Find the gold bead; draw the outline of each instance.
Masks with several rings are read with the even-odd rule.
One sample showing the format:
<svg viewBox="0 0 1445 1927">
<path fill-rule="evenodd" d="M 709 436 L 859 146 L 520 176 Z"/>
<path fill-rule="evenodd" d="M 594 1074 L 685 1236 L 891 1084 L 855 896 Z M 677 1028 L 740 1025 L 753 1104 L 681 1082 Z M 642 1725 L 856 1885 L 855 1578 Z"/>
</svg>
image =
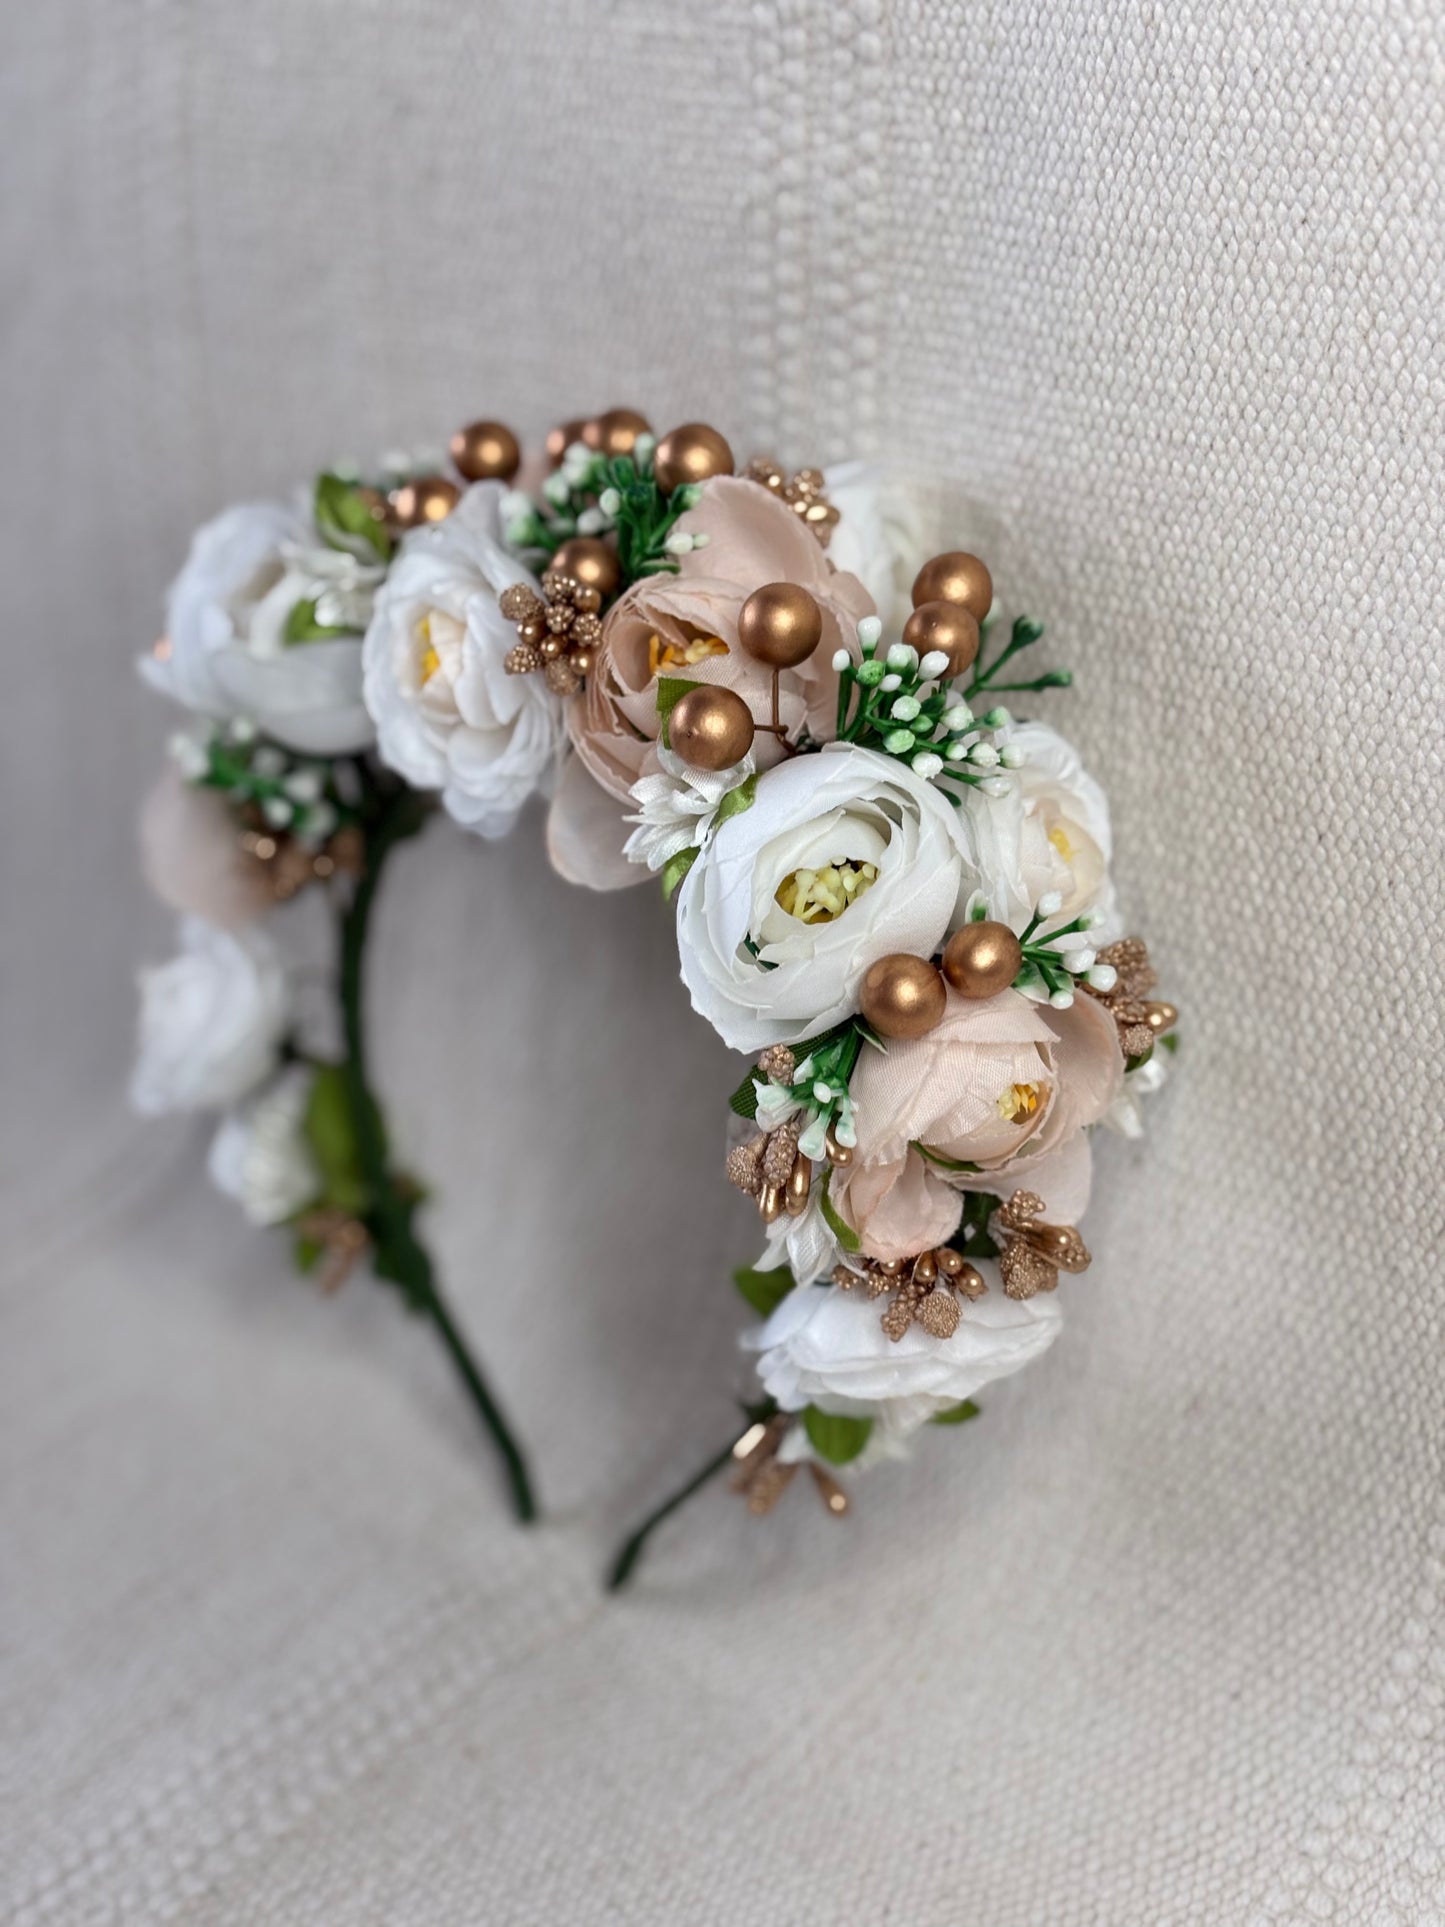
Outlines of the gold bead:
<svg viewBox="0 0 1445 1927">
<path fill-rule="evenodd" d="M 950 601 L 935 599 L 918 604 L 908 618 L 902 632 L 904 642 L 917 650 L 920 657 L 932 651 L 941 651 L 949 657 L 948 676 L 957 676 L 970 666 L 978 654 L 980 633 L 978 621 L 966 607 Z"/>
<path fill-rule="evenodd" d="M 912 1276 L 915 1283 L 932 1285 L 936 1282 L 939 1274 L 939 1264 L 933 1252 L 927 1251 L 918 1256 L 914 1263 Z"/>
<path fill-rule="evenodd" d="M 517 437 L 505 425 L 495 421 L 479 420 L 460 428 L 451 438 L 449 449 L 451 459 L 458 472 L 467 480 L 472 482 L 489 479 L 510 480 L 520 466 L 521 452 Z"/>
<path fill-rule="evenodd" d="M 883 1037 L 901 1040 L 919 1038 L 936 1028 L 946 1009 L 946 990 L 942 977 L 929 960 L 906 953 L 893 953 L 876 961 L 864 976 L 860 993 L 860 1009 L 866 1021 Z"/>
<path fill-rule="evenodd" d="M 783 1195 L 780 1187 L 773 1184 L 764 1184 L 758 1197 L 758 1210 L 764 1222 L 770 1224 L 776 1221 L 783 1211 Z"/>
<path fill-rule="evenodd" d="M 1162 1001 L 1147 1001 L 1145 1008 L 1145 1020 L 1151 1030 L 1157 1035 L 1161 1035 L 1171 1030 L 1178 1021 L 1178 1010 L 1172 1004 Z"/>
<path fill-rule="evenodd" d="M 714 476 L 733 474 L 735 465 L 732 449 L 720 432 L 706 423 L 687 423 L 668 432 L 658 444 L 654 460 L 654 475 L 660 490 L 666 494 L 685 484 L 699 484 Z"/>
<path fill-rule="evenodd" d="M 574 418 L 557 425 L 548 432 L 545 443 L 546 454 L 553 468 L 560 465 L 567 448 L 584 438 L 584 431 L 591 425 L 581 418 Z"/>
<path fill-rule="evenodd" d="M 701 685 L 687 691 L 674 705 L 666 721 L 669 747 L 691 767 L 717 771 L 728 769 L 741 760 L 751 749 L 755 733 L 754 719 L 746 703 L 736 693 L 725 688 Z"/>
<path fill-rule="evenodd" d="M 440 522 L 450 514 L 458 499 L 460 491 L 454 483 L 444 477 L 432 475 L 419 477 L 396 488 L 388 498 L 391 517 L 397 525 L 404 529 Z"/>
<path fill-rule="evenodd" d="M 632 454 L 638 436 L 651 433 L 650 425 L 646 418 L 636 411 L 624 408 L 614 408 L 582 426 L 581 437 L 588 447 L 606 456 L 624 456 Z"/>
<path fill-rule="evenodd" d="M 738 616 L 738 640 L 746 654 L 775 668 L 793 667 L 813 655 L 822 638 L 822 613 L 809 591 L 791 582 L 773 582 L 754 591 L 743 604 Z"/>
<path fill-rule="evenodd" d="M 979 622 L 988 614 L 994 596 L 989 570 L 978 557 L 962 550 L 940 554 L 924 564 L 913 583 L 912 600 L 915 607 L 927 602 L 940 600 L 960 605 L 968 609 Z"/>
<path fill-rule="evenodd" d="M 948 982 L 961 997 L 975 1000 L 991 998 L 1010 987 L 1022 966 L 1022 952 L 1018 938 L 1008 926 L 993 920 L 968 923 L 950 938 L 943 952 L 942 971 Z"/>
<path fill-rule="evenodd" d="M 591 673 L 594 665 L 593 651 L 587 649 L 579 648 L 571 651 L 569 659 L 572 667 L 579 676 L 585 677 Z"/>
<path fill-rule="evenodd" d="M 785 1209 L 790 1216 L 800 1216 L 807 1208 L 811 1186 L 811 1160 L 799 1152 L 791 1169 L 785 1189 Z"/>
<path fill-rule="evenodd" d="M 947 1278 L 955 1278 L 961 1274 L 965 1266 L 965 1261 L 961 1253 L 951 1246 L 938 1247 L 935 1254 L 938 1267 Z"/>
<path fill-rule="evenodd" d="M 549 566 L 552 572 L 570 577 L 587 588 L 595 589 L 604 601 L 616 592 L 621 583 L 621 570 L 616 551 L 600 538 L 579 536 L 564 541 L 557 550 Z"/>
</svg>

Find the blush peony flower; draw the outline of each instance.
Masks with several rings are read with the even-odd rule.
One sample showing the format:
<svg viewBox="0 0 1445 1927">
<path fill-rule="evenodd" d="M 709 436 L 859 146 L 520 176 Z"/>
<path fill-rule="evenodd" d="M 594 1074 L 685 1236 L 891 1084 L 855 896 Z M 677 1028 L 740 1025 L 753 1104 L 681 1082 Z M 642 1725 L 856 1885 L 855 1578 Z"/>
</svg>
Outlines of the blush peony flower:
<svg viewBox="0 0 1445 1927">
<path fill-rule="evenodd" d="M 1058 1298 L 1048 1294 L 1017 1302 L 1004 1295 L 996 1266 L 984 1260 L 978 1267 L 990 1289 L 984 1297 L 965 1304 L 954 1336 L 940 1341 L 915 1324 L 898 1341 L 891 1340 L 881 1328 L 878 1305 L 862 1291 L 801 1285 L 784 1298 L 763 1326 L 744 1335 L 743 1346 L 757 1352 L 761 1383 L 783 1411 L 797 1411 L 810 1403 L 829 1413 L 871 1418 L 890 1435 L 905 1436 L 930 1418 L 972 1397 L 989 1383 L 1020 1370 L 1047 1350 L 1062 1325 Z"/>
<path fill-rule="evenodd" d="M 303 1128 L 314 1075 L 308 1066 L 291 1065 L 224 1118 L 211 1145 L 207 1167 L 215 1187 L 240 1204 L 249 1222 L 260 1227 L 284 1223 L 319 1197 L 323 1180 Z"/>
<path fill-rule="evenodd" d="M 811 658 L 780 676 L 780 721 L 794 737 L 804 727 L 819 741 L 835 733 L 838 683 L 831 659 L 838 648 L 853 642 L 858 620 L 874 612 L 871 598 L 855 576 L 833 568 L 816 540 L 793 513 L 756 484 L 733 476 L 707 482 L 699 505 L 679 520 L 677 533 L 702 545 L 680 556 L 678 573 L 646 577 L 627 590 L 606 617 L 595 666 L 585 689 L 568 707 L 567 725 L 576 756 L 592 783 L 567 782 L 559 789 L 548 839 L 553 861 L 568 879 L 604 889 L 640 879 L 643 872 L 609 864 L 603 852 L 626 841 L 625 817 L 633 784 L 657 768 L 657 679 L 666 675 L 732 688 L 748 702 L 759 721 L 770 720 L 772 675 L 768 667 L 744 654 L 737 643 L 737 616 L 749 593 L 768 582 L 787 580 L 809 589 L 823 612 L 823 639 Z M 784 754 L 775 737 L 760 733 L 753 751 L 759 768 L 774 766 Z M 610 813 L 596 790 L 615 800 Z"/>
<path fill-rule="evenodd" d="M 971 793 L 959 807 L 897 760 L 859 747 L 833 745 L 761 775 L 752 807 L 722 823 L 690 870 L 679 894 L 678 934 L 682 973 L 695 1007 L 733 1048 L 749 1051 L 817 1036 L 855 1011 L 861 978 L 878 957 L 897 951 L 934 955 L 970 893 L 988 881 L 981 872 L 973 826 L 975 812 L 988 810 L 988 800 Z"/>
<path fill-rule="evenodd" d="M 274 1071 L 289 1017 L 288 985 L 278 952 L 264 930 L 254 927 L 232 934 L 188 916 L 181 923 L 182 950 L 171 962 L 142 972 L 139 1047 L 131 1085 L 131 1102 L 145 1116 L 201 1108 L 220 1108 L 243 1100 Z"/>
<path fill-rule="evenodd" d="M 186 781 L 174 764 L 166 769 L 143 805 L 139 827 L 142 867 L 147 883 L 158 898 L 176 912 L 192 914 L 219 928 L 235 929 L 254 920 L 274 906 L 274 894 L 261 866 L 243 852 L 235 820 L 222 797 L 214 790 L 200 788 Z"/>
<path fill-rule="evenodd" d="M 507 834 L 528 797 L 546 786 L 556 769 L 562 738 L 559 706 L 540 676 L 508 674 L 504 659 L 517 640 L 515 628 L 499 611 L 498 595 L 513 584 L 537 585 L 501 545 L 498 523 L 501 486 L 486 482 L 468 490 L 444 522 L 416 530 L 405 539 L 377 601 L 364 646 L 366 702 L 376 722 L 381 758 L 417 788 L 437 790 L 453 819 L 488 838 Z"/>
<path fill-rule="evenodd" d="M 834 1173 L 831 1197 L 859 1235 L 865 1255 L 883 1259 L 906 1257 L 952 1234 L 962 1213 L 955 1187 L 989 1190 L 1039 1189 L 1035 1173 L 1050 1177 L 1051 1162 L 1109 1110 L 1121 1088 L 1124 1067 L 1112 1016 L 1094 999 L 1083 995 L 1062 1011 L 1007 991 L 989 1000 L 969 1001 L 950 992 L 943 1021 L 923 1038 L 890 1043 L 886 1052 L 864 1050 L 851 1082 L 858 1140 L 853 1164 Z M 1077 1164 L 1055 1167 L 1042 1194 L 1055 1211 L 1067 1203 L 1071 1222 L 1087 1202 L 1087 1157 L 1081 1175 Z"/>
<path fill-rule="evenodd" d="M 146 681 L 193 711 L 217 719 L 244 717 L 287 747 L 318 756 L 352 753 L 369 746 L 373 731 L 361 696 L 361 636 L 383 568 L 322 544 L 302 510 L 274 502 L 234 506 L 200 529 L 167 600 L 167 637 L 139 664 Z M 302 642 L 286 641 L 288 620 L 301 603 L 315 603 L 317 623 L 348 632 Z"/>
</svg>

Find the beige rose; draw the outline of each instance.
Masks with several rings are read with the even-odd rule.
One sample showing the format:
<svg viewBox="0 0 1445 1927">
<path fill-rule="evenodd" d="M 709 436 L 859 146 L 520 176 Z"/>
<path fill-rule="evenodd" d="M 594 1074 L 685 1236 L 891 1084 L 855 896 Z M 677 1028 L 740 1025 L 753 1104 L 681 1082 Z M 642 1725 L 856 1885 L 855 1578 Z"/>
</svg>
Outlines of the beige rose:
<svg viewBox="0 0 1445 1927">
<path fill-rule="evenodd" d="M 568 731 L 582 771 L 559 789 L 548 834 L 553 860 L 569 879 L 602 888 L 644 879 L 646 870 L 615 866 L 607 858 L 626 841 L 631 786 L 656 767 L 658 677 L 670 676 L 729 687 L 745 698 L 759 722 L 771 720 L 771 671 L 741 651 L 737 639 L 738 614 L 748 595 L 767 582 L 787 580 L 807 588 L 823 610 L 823 641 L 809 660 L 780 674 L 780 720 L 791 735 L 805 728 L 820 742 L 835 734 L 838 679 L 831 660 L 838 647 L 853 644 L 858 620 L 875 612 L 872 600 L 856 576 L 832 568 L 819 544 L 795 515 L 758 485 L 735 477 L 719 477 L 705 485 L 702 502 L 679 521 L 678 530 L 706 543 L 680 558 L 678 573 L 644 578 L 625 592 L 606 618 L 593 672 L 568 711 Z M 760 733 L 753 753 L 763 770 L 783 757 L 776 737 Z"/>
<path fill-rule="evenodd" d="M 1066 1158 L 1080 1132 L 1103 1116 L 1122 1086 L 1123 1066 L 1113 1019 L 1094 999 L 1082 995 L 1062 1011 L 1009 992 L 981 1002 L 950 994 L 943 1022 L 925 1037 L 863 1052 L 851 1082 L 859 1138 L 852 1166 L 834 1172 L 831 1196 L 859 1233 L 865 1254 L 880 1258 L 906 1257 L 952 1233 L 962 1215 L 957 1187 L 1004 1191 L 1034 1184 L 1034 1173 L 1054 1174 L 1073 1204 L 1081 1188 L 1077 1157 Z M 959 1165 L 981 1166 L 978 1173 L 947 1168 Z M 914 1147 L 921 1143 L 935 1156 L 932 1161 Z"/>
<path fill-rule="evenodd" d="M 220 928 L 234 930 L 273 909 L 275 898 L 263 867 L 244 853 L 236 820 L 219 792 L 190 785 L 174 766 L 168 766 L 148 797 L 140 814 L 139 833 L 143 874 L 155 895 L 176 911 L 193 914 Z"/>
</svg>

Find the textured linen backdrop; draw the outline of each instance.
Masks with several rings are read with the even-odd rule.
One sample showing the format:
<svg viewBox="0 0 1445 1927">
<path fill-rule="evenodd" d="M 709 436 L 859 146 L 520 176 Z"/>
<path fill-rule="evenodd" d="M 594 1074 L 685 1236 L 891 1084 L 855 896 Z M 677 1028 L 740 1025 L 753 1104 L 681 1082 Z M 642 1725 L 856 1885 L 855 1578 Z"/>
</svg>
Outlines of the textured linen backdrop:
<svg viewBox="0 0 1445 1927">
<path fill-rule="evenodd" d="M 1439 1027 L 1426 964 L 1438 937 L 1444 58 L 1429 0 L 992 6 L 879 0 L 450 4 L 443 0 L 54 0 L 11 12 L 5 31 L 5 871 L 4 1720 L 0 1905 L 13 1923 L 738 1923 L 1140 1927 L 1225 1922 L 1427 1923 L 1445 1918 L 1445 1408 L 1436 1235 Z M 605 1548 L 638 1511 L 728 1434 L 740 1312 L 725 1278 L 757 1236 L 717 1168 L 731 1061 L 687 1007 L 657 892 L 591 900 L 548 875 L 535 816 L 499 848 L 436 824 L 387 884 L 375 959 L 381 1069 L 404 1145 L 437 1186 L 430 1221 L 453 1293 L 535 1451 L 549 1523 L 518 1532 L 436 1345 L 364 1281 L 323 1304 L 205 1183 L 202 1127 L 134 1124 L 123 1107 L 136 965 L 170 943 L 135 874 L 131 822 L 173 719 L 131 673 L 193 524 L 226 504 L 488 411 L 525 426 L 616 402 L 722 423 L 739 447 L 808 460 L 907 452 L 944 482 L 942 533 L 981 546 L 1010 602 L 1047 620 L 1079 689 L 1049 704 L 1113 794 L 1124 895 L 1185 1015 L 1180 1065 L 1142 1148 L 1109 1140 L 1063 1338 L 1042 1365 L 986 1396 L 983 1422 L 866 1479 L 842 1528 L 800 1487 L 761 1525 L 719 1486 L 662 1534 L 630 1597 L 598 1596 Z"/>
</svg>

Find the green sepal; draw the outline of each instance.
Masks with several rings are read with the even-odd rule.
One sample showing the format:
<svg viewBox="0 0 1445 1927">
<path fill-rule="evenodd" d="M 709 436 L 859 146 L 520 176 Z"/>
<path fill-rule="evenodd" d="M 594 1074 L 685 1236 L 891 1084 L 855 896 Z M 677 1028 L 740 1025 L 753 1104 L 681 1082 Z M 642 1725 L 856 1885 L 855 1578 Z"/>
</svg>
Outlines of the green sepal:
<svg viewBox="0 0 1445 1927">
<path fill-rule="evenodd" d="M 679 852 L 669 859 L 662 871 L 661 880 L 664 901 L 670 901 L 700 854 L 700 849 L 694 846 Z"/>
<path fill-rule="evenodd" d="M 810 1404 L 804 1408 L 802 1416 L 807 1438 L 818 1456 L 835 1465 L 845 1464 L 858 1457 L 866 1445 L 873 1426 L 873 1419 L 827 1413 Z"/>
<path fill-rule="evenodd" d="M 1159 1040 L 1161 1046 L 1172 1055 L 1178 1053 L 1180 1041 L 1177 1032 L 1171 1031 L 1165 1033 Z"/>
<path fill-rule="evenodd" d="M 833 1204 L 829 1195 L 830 1168 L 824 1175 L 818 1194 L 819 1207 L 826 1222 L 842 1248 L 851 1254 L 856 1254 L 861 1248 L 861 1240 L 858 1233 L 842 1218 Z"/>
<path fill-rule="evenodd" d="M 715 827 L 751 808 L 755 799 L 759 775 L 755 771 L 738 785 L 724 795 L 713 818 Z"/>
<path fill-rule="evenodd" d="M 318 599 L 303 599 L 294 604 L 287 617 L 282 638 L 286 644 L 293 645 L 336 638 L 352 633 L 342 626 L 322 624 L 316 618 Z"/>
<path fill-rule="evenodd" d="M 911 1145 L 926 1161 L 942 1170 L 958 1173 L 976 1174 L 981 1168 L 978 1164 L 967 1161 L 954 1160 L 934 1150 L 919 1140 L 911 1140 Z"/>
<path fill-rule="evenodd" d="M 928 1422 L 934 1425 L 941 1426 L 959 1425 L 979 1416 L 981 1408 L 973 1401 L 966 1399 L 959 1404 L 934 1415 Z"/>
<path fill-rule="evenodd" d="M 317 529 L 326 545 L 368 561 L 388 561 L 393 549 L 392 539 L 358 488 L 335 474 L 324 472 L 317 477 L 313 511 Z"/>
<path fill-rule="evenodd" d="M 795 1277 L 787 1266 L 765 1270 L 743 1267 L 734 1270 L 732 1274 L 733 1281 L 741 1296 L 760 1317 L 766 1319 L 795 1287 Z"/>
<path fill-rule="evenodd" d="M 364 1175 L 356 1136 L 346 1073 L 341 1065 L 325 1064 L 316 1067 L 303 1121 L 303 1132 L 322 1177 L 323 1189 L 321 1203 L 352 1215 L 363 1216 L 373 1203 Z"/>
<path fill-rule="evenodd" d="M 661 725 L 659 734 L 663 746 L 670 748 L 667 725 L 672 710 L 685 694 L 701 685 L 697 680 L 677 677 L 659 676 L 656 686 L 656 709 Z"/>
<path fill-rule="evenodd" d="M 1125 1068 L 1126 1075 L 1136 1070 L 1149 1062 L 1153 1056 L 1155 1047 L 1151 1045 L 1147 1050 L 1129 1057 L 1126 1061 Z"/>
</svg>

